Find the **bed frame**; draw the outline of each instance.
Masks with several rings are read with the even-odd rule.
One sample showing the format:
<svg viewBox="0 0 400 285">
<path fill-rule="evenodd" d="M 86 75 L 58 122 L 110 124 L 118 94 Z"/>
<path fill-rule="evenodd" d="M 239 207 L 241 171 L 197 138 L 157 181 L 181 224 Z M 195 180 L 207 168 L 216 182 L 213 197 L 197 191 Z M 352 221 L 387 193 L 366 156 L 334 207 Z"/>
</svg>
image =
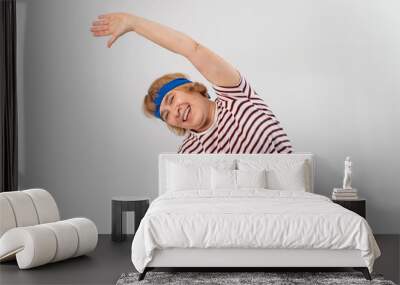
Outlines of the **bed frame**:
<svg viewBox="0 0 400 285">
<path fill-rule="evenodd" d="M 311 269 L 320 268 L 338 268 L 349 267 L 362 272 L 367 281 L 372 279 L 359 250 L 302 249 L 268 249 L 240 248 L 212 248 L 208 249 L 192 248 L 170 248 L 155 250 L 153 258 L 149 263 L 143 272 L 139 276 L 139 280 L 143 279 L 148 271 L 158 268 L 181 268 L 188 269 L 201 268 L 211 272 L 214 269 L 229 268 L 229 271 L 245 271 L 257 269 L 264 270 L 274 268 L 274 269 L 283 268 L 288 271 L 298 268 L 307 268 Z M 159 194 L 163 194 L 166 190 L 165 188 L 167 176 L 167 161 L 177 161 L 188 160 L 201 163 L 206 160 L 216 161 L 220 160 L 251 159 L 264 159 L 273 161 L 282 159 L 301 160 L 306 161 L 307 169 L 306 177 L 309 182 L 309 187 L 308 191 L 314 192 L 315 162 L 312 153 L 278 154 L 187 154 L 165 153 L 159 153 Z"/>
</svg>

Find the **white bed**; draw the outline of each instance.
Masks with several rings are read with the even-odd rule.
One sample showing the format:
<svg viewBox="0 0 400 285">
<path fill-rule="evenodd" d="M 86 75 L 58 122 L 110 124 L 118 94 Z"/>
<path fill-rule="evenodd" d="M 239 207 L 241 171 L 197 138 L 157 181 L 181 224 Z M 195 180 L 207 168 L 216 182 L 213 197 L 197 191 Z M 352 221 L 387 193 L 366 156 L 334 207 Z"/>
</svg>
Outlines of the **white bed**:
<svg viewBox="0 0 400 285">
<path fill-rule="evenodd" d="M 157 267 L 350 267 L 361 269 L 367 279 L 380 252 L 367 222 L 360 216 L 332 202 L 328 198 L 314 193 L 314 184 L 315 162 L 311 153 L 283 154 L 188 154 L 160 153 L 159 158 L 159 197 L 152 202 L 135 235 L 132 245 L 132 261 L 137 270 L 143 274 L 139 277 L 143 279 L 147 270 Z M 260 187 L 224 188 L 223 185 L 216 189 L 215 176 L 210 177 L 208 170 L 211 165 L 226 170 L 232 165 L 232 169 L 242 169 L 242 174 L 249 170 L 255 173 L 257 169 L 266 167 L 269 171 L 268 187 L 275 190 L 268 190 Z M 183 176 L 175 175 L 177 170 L 171 171 L 172 165 L 178 165 L 188 167 L 199 167 L 196 176 L 190 177 L 190 173 L 181 169 Z M 260 182 L 248 181 L 242 176 L 240 183 L 238 174 L 234 183 L 253 186 Z M 193 188 L 184 188 L 193 181 Z M 214 182 L 209 184 L 210 179 Z"/>
</svg>

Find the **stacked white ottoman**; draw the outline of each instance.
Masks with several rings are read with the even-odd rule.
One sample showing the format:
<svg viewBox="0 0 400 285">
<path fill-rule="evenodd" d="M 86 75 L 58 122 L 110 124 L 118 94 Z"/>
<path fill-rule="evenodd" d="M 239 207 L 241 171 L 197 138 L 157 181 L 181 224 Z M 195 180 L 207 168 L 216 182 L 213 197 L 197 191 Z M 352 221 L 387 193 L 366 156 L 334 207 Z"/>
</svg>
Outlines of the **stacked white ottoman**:
<svg viewBox="0 0 400 285">
<path fill-rule="evenodd" d="M 6 192 L 0 193 L 0 261 L 7 261 L 16 258 L 18 265 L 20 269 L 26 269 L 82 255 L 94 250 L 97 244 L 98 236 L 97 226 L 90 220 L 86 218 L 76 218 L 60 221 L 59 211 L 55 201 L 49 192 L 43 189 L 27 189 L 29 190 Z"/>
</svg>

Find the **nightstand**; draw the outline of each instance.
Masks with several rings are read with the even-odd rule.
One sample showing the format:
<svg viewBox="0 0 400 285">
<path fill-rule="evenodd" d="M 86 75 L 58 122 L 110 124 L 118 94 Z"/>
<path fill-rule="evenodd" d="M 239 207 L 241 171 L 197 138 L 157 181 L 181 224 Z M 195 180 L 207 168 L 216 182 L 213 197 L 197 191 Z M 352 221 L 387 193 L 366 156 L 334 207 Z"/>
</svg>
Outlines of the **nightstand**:
<svg viewBox="0 0 400 285">
<path fill-rule="evenodd" d="M 332 199 L 333 202 L 338 204 L 347 209 L 352 211 L 356 213 L 364 218 L 366 218 L 366 199 L 345 200 L 340 200 Z"/>
<path fill-rule="evenodd" d="M 122 241 L 126 239 L 126 234 L 122 233 L 122 227 L 123 229 L 122 220 L 122 216 L 123 212 L 130 211 L 135 211 L 135 231 L 138 229 L 139 225 L 147 210 L 149 205 L 150 198 L 146 197 L 128 196 L 119 196 L 112 198 L 112 241 Z"/>
</svg>

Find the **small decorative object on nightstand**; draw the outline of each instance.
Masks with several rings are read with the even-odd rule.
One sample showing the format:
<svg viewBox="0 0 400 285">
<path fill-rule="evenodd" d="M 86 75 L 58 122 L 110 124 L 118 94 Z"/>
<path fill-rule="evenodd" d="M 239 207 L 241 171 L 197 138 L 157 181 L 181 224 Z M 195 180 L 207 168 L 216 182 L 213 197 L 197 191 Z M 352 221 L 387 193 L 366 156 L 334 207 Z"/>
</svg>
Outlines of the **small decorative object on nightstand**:
<svg viewBox="0 0 400 285">
<path fill-rule="evenodd" d="M 332 194 L 332 199 L 337 200 L 356 200 L 359 198 L 357 189 L 353 188 L 352 189 L 334 188 Z"/>
<path fill-rule="evenodd" d="M 332 199 L 337 200 L 358 200 L 358 193 L 357 189 L 353 188 L 352 188 L 351 184 L 352 180 L 352 163 L 349 156 L 347 156 L 344 163 L 344 170 L 343 187 L 341 188 L 334 188 L 333 191 L 332 195 Z"/>
<path fill-rule="evenodd" d="M 338 204 L 347 209 L 352 211 L 356 213 L 364 218 L 366 218 L 366 201 L 365 199 L 361 199 L 345 200 L 332 199 L 333 202 Z"/>
<path fill-rule="evenodd" d="M 344 165 L 345 166 L 344 173 L 343 185 L 343 189 L 352 189 L 351 185 L 352 179 L 352 163 L 349 156 L 347 156 Z"/>
<path fill-rule="evenodd" d="M 150 199 L 148 197 L 128 196 L 120 196 L 112 198 L 112 241 L 122 241 L 126 239 L 126 234 L 122 233 L 122 229 L 123 227 L 122 223 L 123 219 L 122 218 L 123 212 L 130 211 L 135 211 L 135 231 L 136 231 L 149 206 Z"/>
</svg>

